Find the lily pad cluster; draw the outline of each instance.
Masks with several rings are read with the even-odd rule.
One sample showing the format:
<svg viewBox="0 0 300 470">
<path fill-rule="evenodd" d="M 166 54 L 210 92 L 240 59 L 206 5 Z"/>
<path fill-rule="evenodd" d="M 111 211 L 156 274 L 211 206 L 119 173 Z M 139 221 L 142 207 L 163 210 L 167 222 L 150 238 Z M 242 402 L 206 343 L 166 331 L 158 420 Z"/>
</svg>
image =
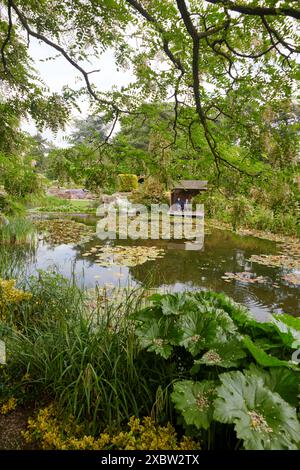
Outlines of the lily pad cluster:
<svg viewBox="0 0 300 470">
<path fill-rule="evenodd" d="M 64 219 L 47 219 L 45 220 L 38 220 L 34 221 L 34 223 L 40 233 L 42 233 L 42 239 L 48 243 L 53 245 L 66 244 L 77 244 L 81 241 L 87 237 L 90 237 L 93 233 L 93 229 L 89 227 L 84 224 L 76 222 L 72 220 Z"/>
<path fill-rule="evenodd" d="M 300 267 L 300 259 L 295 258 L 286 254 L 272 255 L 267 255 L 264 254 L 260 255 L 252 255 L 249 259 L 250 262 L 255 262 L 266 266 L 277 267 L 283 267 L 289 269 L 296 268 Z"/>
<path fill-rule="evenodd" d="M 222 277 L 226 282 L 231 282 L 234 280 L 239 281 L 244 283 L 253 284 L 257 283 L 260 284 L 268 282 L 268 278 L 261 276 L 257 276 L 254 274 L 250 272 L 246 271 L 242 272 L 234 273 L 230 272 L 226 272 Z"/>
<path fill-rule="evenodd" d="M 225 434 L 235 448 L 241 446 L 246 449 L 300 449 L 300 423 L 298 418 L 299 404 L 300 368 L 293 353 L 300 348 L 300 319 L 286 315 L 275 315 L 267 322 L 258 322 L 248 310 L 224 295 L 206 291 L 202 292 L 160 295 L 156 294 L 151 297 L 152 304 L 133 315 L 136 325 L 136 333 L 141 347 L 150 353 L 160 355 L 165 362 L 166 369 L 172 365 L 178 372 L 178 379 L 175 383 L 170 397 L 179 416 L 179 421 L 184 423 L 201 443 L 202 448 L 209 448 L 212 441 L 217 442 L 219 434 Z"/>
<path fill-rule="evenodd" d="M 90 251 L 85 252 L 82 256 L 87 257 L 91 255 L 96 259 L 95 263 L 105 267 L 116 266 L 123 266 L 132 267 L 143 264 L 148 261 L 152 261 L 158 258 L 162 258 L 164 255 L 164 250 L 153 246 L 123 246 L 119 245 L 113 246 L 107 245 L 101 246 L 92 247 Z"/>
<path fill-rule="evenodd" d="M 297 259 L 300 263 L 300 243 L 294 242 L 287 243 L 283 245 L 282 253 L 294 258 L 295 259 Z"/>
<path fill-rule="evenodd" d="M 290 273 L 283 276 L 282 277 L 285 281 L 296 286 L 300 286 L 300 273 Z"/>
<path fill-rule="evenodd" d="M 282 276 L 282 279 L 295 286 L 300 286 L 300 274 L 293 270 L 300 270 L 300 244 L 295 242 L 291 243 L 288 243 L 284 245 L 279 255 L 252 255 L 248 261 L 254 262 L 268 266 L 283 268 L 292 271 Z"/>
</svg>

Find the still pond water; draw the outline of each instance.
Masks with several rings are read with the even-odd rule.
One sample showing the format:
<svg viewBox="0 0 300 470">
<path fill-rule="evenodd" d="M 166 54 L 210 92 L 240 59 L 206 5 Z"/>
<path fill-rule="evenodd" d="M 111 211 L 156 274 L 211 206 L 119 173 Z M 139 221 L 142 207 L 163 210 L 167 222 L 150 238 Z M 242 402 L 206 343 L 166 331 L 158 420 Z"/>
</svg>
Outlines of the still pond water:
<svg viewBox="0 0 300 470">
<path fill-rule="evenodd" d="M 276 255 L 281 247 L 274 242 L 249 236 L 239 236 L 228 231 L 211 228 L 205 236 L 203 249 L 199 251 L 187 251 L 182 241 L 150 240 L 120 240 L 104 242 L 94 236 L 84 244 L 63 244 L 52 246 L 40 240 L 35 250 L 28 254 L 26 261 L 26 275 L 34 274 L 41 269 L 57 268 L 60 273 L 66 276 L 70 276 L 75 273 L 78 284 L 91 288 L 96 286 L 144 286 L 148 288 L 160 288 L 167 291 L 176 291 L 193 290 L 201 288 L 224 292 L 235 300 L 247 306 L 257 317 L 262 319 L 272 312 L 282 312 L 300 316 L 300 287 L 289 284 L 281 278 L 287 272 L 283 268 L 267 266 L 249 261 L 250 255 Z M 97 260 L 95 247 L 103 244 L 116 245 L 157 247 L 163 249 L 163 256 L 154 260 L 149 260 L 137 266 L 102 266 Z M 242 273 L 263 277 L 263 283 L 251 283 L 235 279 L 227 280 L 223 278 L 225 273 Z M 91 216 L 65 216 L 77 222 L 85 223 L 91 227 L 95 227 L 97 219 Z"/>
</svg>

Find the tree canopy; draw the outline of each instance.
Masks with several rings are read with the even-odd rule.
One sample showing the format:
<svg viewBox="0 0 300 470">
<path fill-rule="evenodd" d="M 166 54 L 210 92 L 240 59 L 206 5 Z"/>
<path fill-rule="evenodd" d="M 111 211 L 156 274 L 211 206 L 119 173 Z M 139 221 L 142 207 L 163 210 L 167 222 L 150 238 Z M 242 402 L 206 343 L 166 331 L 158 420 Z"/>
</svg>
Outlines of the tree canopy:
<svg viewBox="0 0 300 470">
<path fill-rule="evenodd" d="M 299 17 L 300 9 L 297 1 L 257 0 L 154 0 L 91 0 L 61 1 L 55 0 L 2 0 L 1 27 L 1 78 L 11 92 L 12 105 L 17 95 L 22 96 L 22 112 L 31 114 L 39 124 L 60 125 L 66 119 L 67 105 L 77 93 L 66 88 L 62 96 L 48 94 L 28 70 L 29 59 L 25 39 L 35 38 L 51 47 L 65 58 L 82 75 L 85 85 L 81 92 L 88 91 L 95 113 L 106 113 L 106 117 L 112 124 L 107 139 L 111 137 L 117 121 L 123 115 L 139 115 L 141 103 L 172 102 L 173 142 L 175 147 L 180 127 L 192 141 L 194 129 L 201 126 L 205 141 L 201 151 L 210 151 L 219 172 L 222 164 L 240 169 L 240 164 L 222 151 L 222 142 L 232 142 L 234 129 L 243 143 L 258 136 L 258 130 L 265 126 L 266 110 L 272 108 L 273 121 L 280 120 L 281 110 L 297 100 L 297 81 L 300 75 L 297 55 L 300 51 Z M 92 55 L 99 56 L 109 48 L 113 48 L 118 68 L 132 68 L 135 78 L 129 86 L 103 93 L 90 83 L 90 71 L 83 68 L 82 62 Z M 221 133 L 218 124 L 220 120 L 228 126 L 222 125 L 225 132 Z"/>
</svg>

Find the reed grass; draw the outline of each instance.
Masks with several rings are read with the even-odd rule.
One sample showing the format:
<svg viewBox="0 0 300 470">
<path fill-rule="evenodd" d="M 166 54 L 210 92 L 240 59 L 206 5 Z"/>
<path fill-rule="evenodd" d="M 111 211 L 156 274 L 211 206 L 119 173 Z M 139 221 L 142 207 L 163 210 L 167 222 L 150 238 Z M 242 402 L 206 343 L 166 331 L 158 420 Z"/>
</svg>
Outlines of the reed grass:
<svg viewBox="0 0 300 470">
<path fill-rule="evenodd" d="M 1 223 L 0 228 L 0 244 L 22 244 L 26 243 L 31 244 L 35 239 L 36 232 L 34 227 L 30 220 L 24 217 L 13 217 L 7 219 Z"/>
<path fill-rule="evenodd" d="M 82 424 L 87 432 L 94 435 L 106 429 L 120 430 L 125 422 L 132 416 L 145 416 L 159 413 L 162 420 L 169 404 L 162 407 L 161 399 L 163 390 L 179 375 L 172 365 L 166 366 L 157 355 L 141 350 L 134 334 L 134 326 L 130 316 L 142 301 L 143 295 L 131 291 L 125 292 L 118 302 L 106 303 L 95 296 L 96 306 L 90 308 L 90 299 L 72 281 L 47 273 L 40 273 L 39 279 L 31 278 L 27 286 L 34 297 L 15 312 L 15 322 L 6 338 L 9 361 L 8 366 L 9 374 L 16 383 L 21 383 L 26 386 L 27 396 L 39 401 L 56 401 L 61 412 L 61 420 L 65 416 L 73 415 L 78 423 Z M 26 382 L 21 380 L 26 375 Z"/>
</svg>

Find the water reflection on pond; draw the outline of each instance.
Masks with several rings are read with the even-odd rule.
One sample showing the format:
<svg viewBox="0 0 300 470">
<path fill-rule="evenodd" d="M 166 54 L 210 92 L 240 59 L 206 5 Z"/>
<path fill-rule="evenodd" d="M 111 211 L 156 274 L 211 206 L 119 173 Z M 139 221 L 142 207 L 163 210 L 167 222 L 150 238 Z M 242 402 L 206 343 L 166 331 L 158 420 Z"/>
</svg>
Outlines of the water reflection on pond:
<svg viewBox="0 0 300 470">
<path fill-rule="evenodd" d="M 40 239 L 35 254 L 31 253 L 26 262 L 27 275 L 54 266 L 65 276 L 70 276 L 73 270 L 78 282 L 89 288 L 97 284 L 101 286 L 108 285 L 132 286 L 139 285 L 177 291 L 205 288 L 223 292 L 249 307 L 260 318 L 271 312 L 283 312 L 298 316 L 300 312 L 300 286 L 289 284 L 283 277 L 288 271 L 282 268 L 264 265 L 249 261 L 250 256 L 263 254 L 276 255 L 279 251 L 279 246 L 274 242 L 247 236 L 240 236 L 224 230 L 213 229 L 205 235 L 204 245 L 201 251 L 185 251 L 183 241 L 149 240 L 119 240 L 104 242 L 95 237 L 82 244 L 74 245 L 60 244 L 53 246 Z M 145 259 L 144 250 L 138 250 L 144 256 L 142 264 L 131 262 L 126 267 L 126 261 L 119 266 L 101 265 L 101 252 L 102 246 L 107 244 L 111 246 L 140 247 L 156 247 L 164 255 L 153 259 Z M 90 216 L 69 216 L 74 220 L 95 227 L 96 219 Z M 235 277 L 229 273 L 241 273 Z M 122 250 L 130 254 L 133 250 Z"/>
</svg>

